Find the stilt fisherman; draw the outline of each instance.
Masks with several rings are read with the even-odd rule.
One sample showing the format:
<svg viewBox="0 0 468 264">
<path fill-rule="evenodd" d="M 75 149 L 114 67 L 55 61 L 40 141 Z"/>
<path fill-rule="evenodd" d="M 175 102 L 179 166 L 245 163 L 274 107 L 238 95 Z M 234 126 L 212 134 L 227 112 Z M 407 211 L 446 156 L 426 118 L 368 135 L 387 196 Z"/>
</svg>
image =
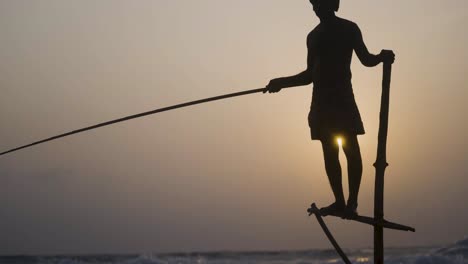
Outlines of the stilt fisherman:
<svg viewBox="0 0 468 264">
<path fill-rule="evenodd" d="M 307 69 L 297 75 L 273 79 L 268 84 L 265 91 L 272 93 L 279 92 L 282 88 L 306 85 L 313 83 L 313 90 L 312 101 L 308 118 L 312 140 L 320 140 L 322 145 L 326 172 L 336 201 L 328 206 L 320 209 L 322 215 L 336 214 L 334 215 L 352 216 L 357 214 L 358 196 L 362 175 L 362 160 L 357 136 L 365 133 L 363 123 L 354 96 L 351 81 L 351 59 L 354 51 L 363 65 L 369 67 L 373 67 L 383 62 L 393 63 L 395 56 L 393 52 L 384 50 L 378 55 L 370 54 L 364 42 L 358 25 L 335 15 L 339 8 L 340 0 L 310 0 L 315 13 L 320 20 L 319 25 L 312 30 L 307 37 L 308 54 L 307 59 Z M 346 203 L 344 197 L 342 185 L 342 173 L 338 153 L 341 146 L 347 159 L 349 183 L 349 196 Z"/>
</svg>

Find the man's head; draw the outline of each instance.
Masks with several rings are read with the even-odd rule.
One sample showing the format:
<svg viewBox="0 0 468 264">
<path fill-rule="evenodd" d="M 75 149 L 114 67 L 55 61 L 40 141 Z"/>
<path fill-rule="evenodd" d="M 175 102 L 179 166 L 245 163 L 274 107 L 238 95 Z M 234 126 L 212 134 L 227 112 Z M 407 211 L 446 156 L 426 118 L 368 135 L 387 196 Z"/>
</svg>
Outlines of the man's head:
<svg viewBox="0 0 468 264">
<path fill-rule="evenodd" d="M 310 0 L 310 1 L 313 6 L 314 10 L 318 17 L 323 17 L 331 13 L 338 11 L 340 2 L 340 0 Z"/>
</svg>

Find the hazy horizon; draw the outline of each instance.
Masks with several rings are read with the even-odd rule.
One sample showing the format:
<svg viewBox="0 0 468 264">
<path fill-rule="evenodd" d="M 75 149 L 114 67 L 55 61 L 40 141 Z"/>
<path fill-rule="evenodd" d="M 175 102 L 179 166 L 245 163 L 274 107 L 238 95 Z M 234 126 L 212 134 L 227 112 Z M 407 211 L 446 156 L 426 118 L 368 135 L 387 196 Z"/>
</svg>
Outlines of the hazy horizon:
<svg viewBox="0 0 468 264">
<path fill-rule="evenodd" d="M 307 118 L 313 86 L 286 89 L 278 94 L 257 94 L 174 111 L 97 130 L 0 157 L 0 255 L 23 254 L 88 254 L 97 253 L 265 250 L 329 248 L 329 243 L 315 220 L 307 217 L 306 210 L 312 201 L 324 206 L 332 201 L 332 193 L 325 174 L 320 143 L 310 140 Z M 281 0 L 230 1 L 216 0 L 104 0 L 100 1 L 44 0 L 0 0 L 0 108 L 0 151 L 71 130 L 127 115 L 197 99 L 245 90 L 264 87 L 270 79 L 299 73 L 306 67 L 306 36 L 318 23 L 308 0 L 287 1 Z M 370 52 L 379 53 L 381 49 L 393 49 L 397 57 L 393 70 L 387 159 L 390 165 L 386 172 L 385 219 L 416 227 L 417 233 L 385 231 L 386 246 L 416 246 L 449 244 L 468 235 L 468 212 L 466 204 L 468 183 L 466 136 L 468 132 L 467 105 L 468 37 L 463 27 L 468 24 L 468 1 L 403 1 L 341 0 L 339 16 L 358 23 Z M 367 134 L 359 137 L 364 163 L 364 173 L 359 199 L 359 213 L 372 216 L 375 160 L 381 88 L 382 67 L 365 68 L 354 55 L 352 68 L 354 91 Z M 369 226 L 335 219 L 326 220 L 343 248 L 372 247 L 373 231 Z M 347 190 L 346 163 L 341 152 L 345 194 Z"/>
</svg>

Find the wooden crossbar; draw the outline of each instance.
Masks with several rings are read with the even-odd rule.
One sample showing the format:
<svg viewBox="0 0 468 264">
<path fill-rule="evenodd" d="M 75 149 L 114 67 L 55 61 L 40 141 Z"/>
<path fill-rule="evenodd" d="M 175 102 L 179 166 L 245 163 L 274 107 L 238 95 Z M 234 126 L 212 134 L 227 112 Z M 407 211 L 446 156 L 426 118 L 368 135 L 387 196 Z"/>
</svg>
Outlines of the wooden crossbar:
<svg viewBox="0 0 468 264">
<path fill-rule="evenodd" d="M 415 229 L 411 227 L 383 220 L 383 222 L 380 222 L 371 217 L 358 215 L 346 219 L 343 215 L 338 215 L 329 215 L 327 216 L 339 217 L 345 220 L 354 221 L 374 226 L 378 226 L 384 228 L 397 230 L 404 231 L 408 231 L 415 232 Z M 335 249 L 342 259 L 346 264 L 352 264 L 348 258 L 335 239 L 331 233 L 323 219 L 323 216 L 318 208 L 314 202 L 307 211 L 309 214 L 309 216 L 314 215 L 325 234 Z"/>
<path fill-rule="evenodd" d="M 384 220 L 382 222 L 375 219 L 371 217 L 367 216 L 358 215 L 350 217 L 345 217 L 342 215 L 334 214 L 332 214 L 327 216 L 330 216 L 337 217 L 341 218 L 345 220 L 354 221 L 374 226 L 377 226 L 389 229 L 411 232 L 415 232 L 415 228 L 400 224 Z M 315 211 L 312 206 L 307 210 L 309 214 L 315 214 Z M 324 218 L 326 216 L 320 215 Z"/>
</svg>

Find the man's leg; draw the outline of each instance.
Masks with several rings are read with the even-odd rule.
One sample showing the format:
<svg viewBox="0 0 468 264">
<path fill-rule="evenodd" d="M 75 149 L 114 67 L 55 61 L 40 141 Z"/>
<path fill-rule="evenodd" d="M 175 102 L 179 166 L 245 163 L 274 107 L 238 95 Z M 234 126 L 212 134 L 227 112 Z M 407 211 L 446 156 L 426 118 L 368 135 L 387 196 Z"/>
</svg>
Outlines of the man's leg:
<svg viewBox="0 0 468 264">
<path fill-rule="evenodd" d="M 335 203 L 327 207 L 321 209 L 321 214 L 325 215 L 342 212 L 344 210 L 345 204 L 344 196 L 342 186 L 342 175 L 341 168 L 339 160 L 339 147 L 337 143 L 334 138 L 330 137 L 321 140 L 324 156 L 326 172 L 333 192 L 335 197 Z"/>
<path fill-rule="evenodd" d="M 349 186 L 349 196 L 347 205 L 347 209 L 348 213 L 355 214 L 358 204 L 358 197 L 362 175 L 363 166 L 362 165 L 362 160 L 358 140 L 356 135 L 350 135 L 345 137 L 345 141 L 343 145 L 343 149 L 347 159 L 348 168 Z"/>
</svg>

